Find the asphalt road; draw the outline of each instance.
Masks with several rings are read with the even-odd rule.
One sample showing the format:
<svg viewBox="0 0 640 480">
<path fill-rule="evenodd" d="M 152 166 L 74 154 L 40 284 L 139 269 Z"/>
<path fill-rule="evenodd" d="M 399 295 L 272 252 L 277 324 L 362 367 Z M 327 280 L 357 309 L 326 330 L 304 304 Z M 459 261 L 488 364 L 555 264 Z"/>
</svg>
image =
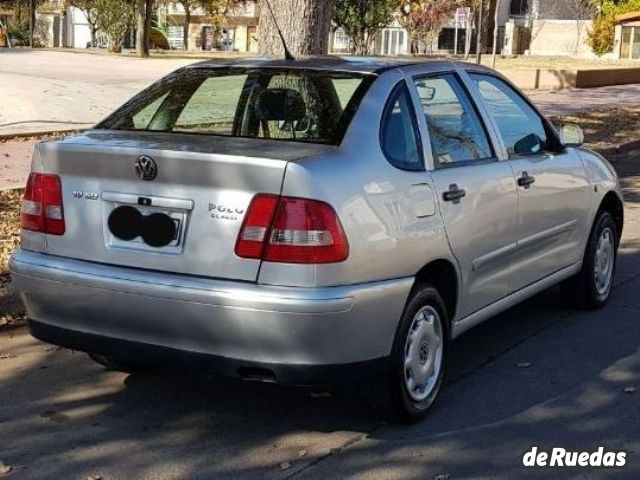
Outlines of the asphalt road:
<svg viewBox="0 0 640 480">
<path fill-rule="evenodd" d="M 10 479 L 85 479 L 95 475 L 103 479 L 228 479 L 343 478 L 392 479 L 523 478 L 640 478 L 640 184 L 640 154 L 618 160 L 617 167 L 624 175 L 627 219 L 614 296 L 608 307 L 596 312 L 578 312 L 564 307 L 557 289 L 550 290 L 476 328 L 454 342 L 450 382 L 431 417 L 413 426 L 389 425 L 364 415 L 355 399 L 337 391 L 332 394 L 199 377 L 110 373 L 78 353 L 52 348 L 31 338 L 23 327 L 0 332 L 0 460 L 13 468 Z M 548 450 L 554 447 L 593 452 L 599 447 L 627 451 L 627 466 L 617 469 L 524 469 L 521 465 L 522 453 L 534 445 Z"/>
</svg>

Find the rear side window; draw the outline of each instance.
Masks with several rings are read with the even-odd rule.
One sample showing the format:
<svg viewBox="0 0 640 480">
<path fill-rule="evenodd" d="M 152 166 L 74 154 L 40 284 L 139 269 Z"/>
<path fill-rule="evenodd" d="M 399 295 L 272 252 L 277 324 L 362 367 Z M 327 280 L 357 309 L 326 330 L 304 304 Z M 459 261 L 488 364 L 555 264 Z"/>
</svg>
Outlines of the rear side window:
<svg viewBox="0 0 640 480">
<path fill-rule="evenodd" d="M 464 89 L 455 75 L 451 74 L 444 74 L 415 79 L 415 83 L 420 99 L 428 130 L 433 154 L 436 166 L 441 167 L 472 163 L 492 159 L 494 155 L 485 129 L 476 110 Z"/>
<path fill-rule="evenodd" d="M 117 130 L 138 130 L 271 139 L 318 143 L 339 144 L 359 103 L 375 76 L 335 72 L 294 69 L 289 70 L 232 68 L 204 69 L 187 69 L 167 77 L 137 96 L 103 122 L 97 128 Z"/>
<path fill-rule="evenodd" d="M 406 85 L 400 84 L 391 95 L 386 106 L 381 126 L 380 139 L 382 149 L 388 161 L 397 168 L 408 170 L 419 170 L 423 169 L 422 159 L 420 155 L 415 115 Z"/>
</svg>

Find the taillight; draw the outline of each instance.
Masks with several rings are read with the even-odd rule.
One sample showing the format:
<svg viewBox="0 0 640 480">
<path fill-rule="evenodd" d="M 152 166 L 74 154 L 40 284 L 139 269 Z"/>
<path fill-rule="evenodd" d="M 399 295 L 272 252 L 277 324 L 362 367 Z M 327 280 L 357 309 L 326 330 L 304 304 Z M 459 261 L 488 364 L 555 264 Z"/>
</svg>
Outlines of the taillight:
<svg viewBox="0 0 640 480">
<path fill-rule="evenodd" d="M 31 173 L 28 179 L 22 203 L 21 225 L 23 229 L 28 230 L 55 235 L 63 235 L 65 231 L 61 181 L 57 175 L 37 173 Z"/>
<path fill-rule="evenodd" d="M 342 262 L 348 257 L 348 243 L 342 226 L 333 208 L 326 203 L 315 200 L 259 194 L 251 202 L 238 238 L 235 251 L 238 257 L 260 259 L 265 261 L 284 263 L 320 264 Z"/>
</svg>

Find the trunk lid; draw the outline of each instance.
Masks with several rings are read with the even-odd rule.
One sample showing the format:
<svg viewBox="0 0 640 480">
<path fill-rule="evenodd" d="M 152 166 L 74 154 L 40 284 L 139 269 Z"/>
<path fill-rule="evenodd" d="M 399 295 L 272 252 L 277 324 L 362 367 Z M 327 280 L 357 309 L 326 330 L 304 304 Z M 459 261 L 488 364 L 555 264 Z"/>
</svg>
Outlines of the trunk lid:
<svg viewBox="0 0 640 480">
<path fill-rule="evenodd" d="M 218 278 L 256 281 L 260 265 L 260 260 L 238 258 L 234 252 L 235 242 L 249 203 L 256 193 L 280 194 L 286 167 L 289 161 L 324 153 L 337 147 L 331 146 L 266 140 L 148 132 L 94 131 L 64 140 L 40 144 L 38 148 L 41 171 L 59 174 L 62 181 L 66 233 L 62 236 L 46 235 L 46 251 L 51 254 L 107 264 Z M 175 235 L 161 246 L 152 246 L 139 235 L 130 240 L 123 240 L 118 225 L 122 225 L 122 219 L 114 220 L 113 212 L 121 207 L 135 208 L 141 215 L 126 225 L 151 238 L 151 218 L 161 217 L 174 227 Z M 157 174 L 153 180 L 143 181 L 136 170 L 136 162 L 141 157 L 152 158 Z"/>
</svg>

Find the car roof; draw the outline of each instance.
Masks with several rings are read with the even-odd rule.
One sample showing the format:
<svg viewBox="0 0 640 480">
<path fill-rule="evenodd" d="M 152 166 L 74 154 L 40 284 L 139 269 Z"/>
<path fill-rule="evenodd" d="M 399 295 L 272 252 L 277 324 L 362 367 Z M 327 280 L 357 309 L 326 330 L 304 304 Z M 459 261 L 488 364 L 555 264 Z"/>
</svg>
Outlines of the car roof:
<svg viewBox="0 0 640 480">
<path fill-rule="evenodd" d="M 384 71 L 409 65 L 446 63 L 450 64 L 459 63 L 467 68 L 471 64 L 440 59 L 429 59 L 410 57 L 390 57 L 330 56 L 306 56 L 291 60 L 272 58 L 240 58 L 225 60 L 208 60 L 191 65 L 186 68 L 268 68 L 299 69 L 370 74 L 376 74 Z"/>
</svg>

